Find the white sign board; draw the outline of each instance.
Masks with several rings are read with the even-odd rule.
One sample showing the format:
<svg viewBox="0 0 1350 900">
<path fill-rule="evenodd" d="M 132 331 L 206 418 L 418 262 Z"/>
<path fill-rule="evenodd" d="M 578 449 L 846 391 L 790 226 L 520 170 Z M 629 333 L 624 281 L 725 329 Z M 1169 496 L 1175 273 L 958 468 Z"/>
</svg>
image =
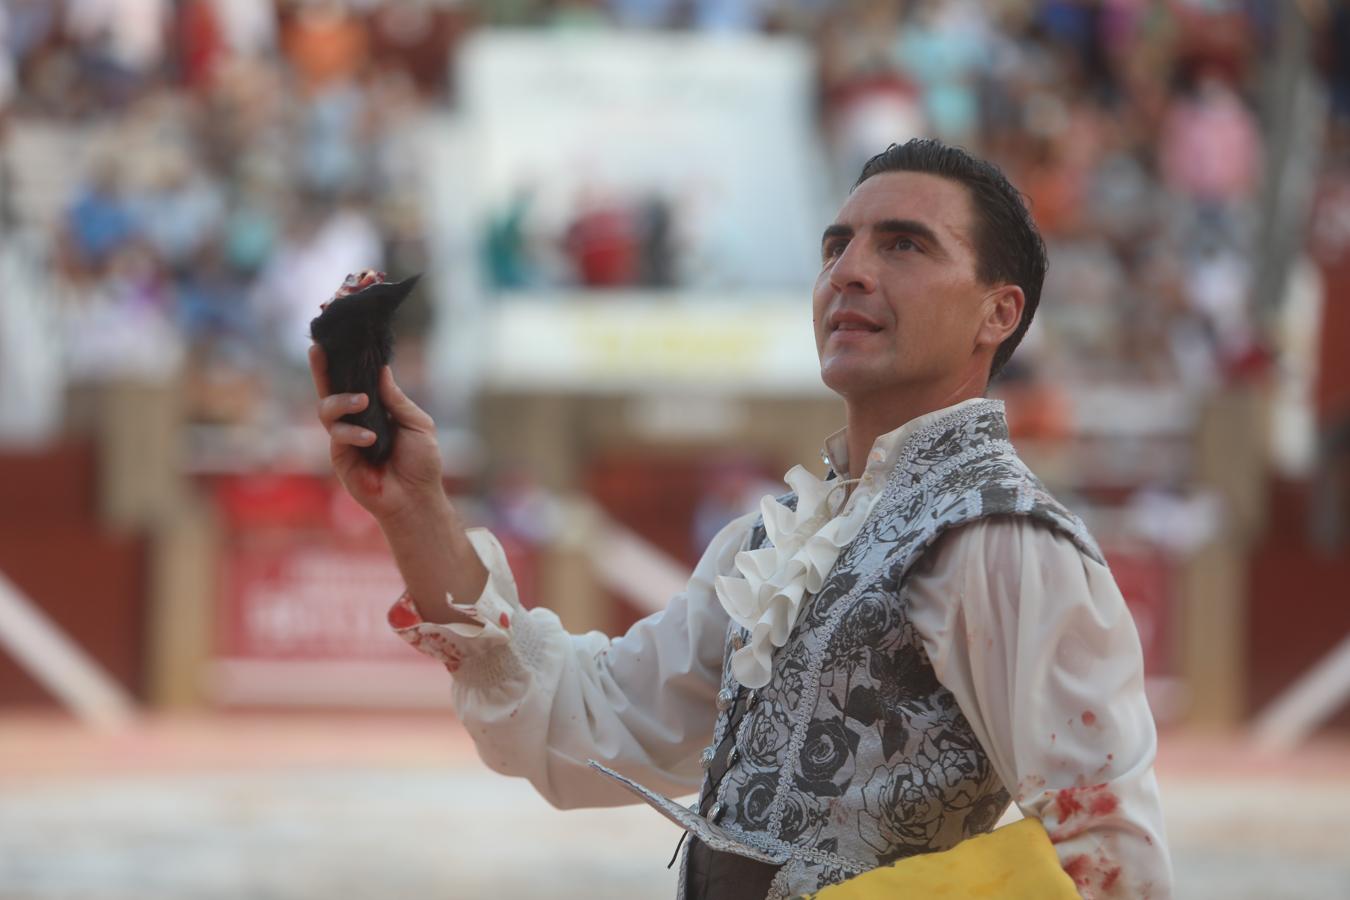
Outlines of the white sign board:
<svg viewBox="0 0 1350 900">
<path fill-rule="evenodd" d="M 496 304 L 486 340 L 486 385 L 502 390 L 542 389 L 593 393 L 683 390 L 702 393 L 808 395 L 826 393 L 820 378 L 812 328 L 809 297 L 749 300 L 739 303 L 684 302 L 625 294 L 607 298 L 574 296 L 541 300 L 514 296 Z"/>
<path fill-rule="evenodd" d="M 712 39 L 696 34 L 583 33 L 482 31 L 462 48 L 458 80 L 469 148 L 473 207 L 482 216 L 496 215 L 527 189 L 535 227 L 558 234 L 586 197 L 658 195 L 672 205 L 682 289 L 808 289 L 818 266 L 819 233 L 830 213 L 826 168 L 813 108 L 815 63 L 808 47 L 797 39 L 749 36 Z"/>
</svg>

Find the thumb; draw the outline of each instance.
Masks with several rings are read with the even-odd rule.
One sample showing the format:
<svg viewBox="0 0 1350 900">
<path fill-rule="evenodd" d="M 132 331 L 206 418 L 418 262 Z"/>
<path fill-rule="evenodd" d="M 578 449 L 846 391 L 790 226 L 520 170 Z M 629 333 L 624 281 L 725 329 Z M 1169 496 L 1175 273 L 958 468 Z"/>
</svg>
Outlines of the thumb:
<svg viewBox="0 0 1350 900">
<path fill-rule="evenodd" d="M 381 368 L 379 386 L 381 399 L 386 409 L 401 427 L 422 431 L 434 431 L 434 422 L 430 416 L 413 402 L 399 387 L 394 380 L 391 368 L 387 365 Z"/>
</svg>

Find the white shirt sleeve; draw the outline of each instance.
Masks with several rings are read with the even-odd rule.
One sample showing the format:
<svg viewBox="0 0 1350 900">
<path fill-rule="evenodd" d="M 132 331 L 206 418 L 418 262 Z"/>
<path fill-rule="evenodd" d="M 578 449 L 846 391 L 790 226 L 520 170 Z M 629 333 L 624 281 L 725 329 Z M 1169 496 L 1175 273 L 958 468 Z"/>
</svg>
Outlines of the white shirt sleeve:
<svg viewBox="0 0 1350 900">
<path fill-rule="evenodd" d="M 1144 693 L 1142 652 L 1134 623 L 1109 569 L 1082 554 L 1067 537 L 1026 517 L 1000 517 L 973 523 L 945 535 L 912 572 L 907 587 L 910 614 L 941 683 L 951 691 L 1022 813 L 1041 820 L 1056 848 L 1062 865 L 1087 900 L 1172 897 L 1172 876 L 1155 773 L 1156 730 Z"/>
<path fill-rule="evenodd" d="M 488 584 L 476 604 L 454 606 L 477 617 L 480 624 L 424 624 L 405 597 L 390 612 L 390 625 L 414 647 L 442 661 L 453 674 L 452 697 L 457 713 L 487 766 L 497 771 L 527 778 L 550 803 L 562 808 L 634 803 L 636 796 L 586 766 L 591 758 L 657 790 L 680 796 L 698 788 L 702 775 L 697 756 L 712 737 L 728 619 L 714 593 L 715 577 L 730 571 L 755 519 L 753 512 L 731 522 L 713 539 L 685 588 L 664 610 L 637 622 L 624 636 L 612 639 L 599 632 L 571 636 L 553 612 L 541 607 L 526 610 L 519 604 L 513 579 L 498 541 L 486 529 L 470 529 L 469 538 L 489 572 Z"/>
</svg>

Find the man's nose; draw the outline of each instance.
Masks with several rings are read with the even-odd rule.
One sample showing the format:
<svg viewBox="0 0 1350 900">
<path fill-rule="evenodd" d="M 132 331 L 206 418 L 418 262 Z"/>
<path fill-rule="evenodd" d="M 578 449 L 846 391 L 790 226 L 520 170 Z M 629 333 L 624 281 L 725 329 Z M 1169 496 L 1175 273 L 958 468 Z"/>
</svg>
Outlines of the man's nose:
<svg viewBox="0 0 1350 900">
<path fill-rule="evenodd" d="M 841 293 L 870 293 L 875 290 L 876 282 L 873 259 L 861 242 L 854 240 L 849 242 L 831 268 L 829 281 L 835 291 Z"/>
</svg>

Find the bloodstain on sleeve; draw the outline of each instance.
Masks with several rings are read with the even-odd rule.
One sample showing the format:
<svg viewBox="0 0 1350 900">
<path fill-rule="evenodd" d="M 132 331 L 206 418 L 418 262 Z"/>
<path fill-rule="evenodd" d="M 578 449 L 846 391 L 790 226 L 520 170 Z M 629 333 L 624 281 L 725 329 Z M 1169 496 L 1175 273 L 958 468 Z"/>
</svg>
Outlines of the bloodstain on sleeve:
<svg viewBox="0 0 1350 900">
<path fill-rule="evenodd" d="M 1121 873 L 1121 866 L 1115 865 L 1102 851 L 1092 854 L 1083 853 L 1074 855 L 1063 862 L 1062 866 L 1086 900 L 1105 900 L 1119 884 Z"/>
<path fill-rule="evenodd" d="M 1082 714 L 1081 718 L 1084 725 L 1090 727 L 1094 726 L 1097 721 L 1097 717 L 1092 710 L 1085 710 Z"/>
<path fill-rule="evenodd" d="M 450 673 L 456 672 L 462 663 L 463 655 L 447 636 L 428 627 L 406 594 L 390 608 L 387 616 L 388 624 L 413 648 L 441 662 Z"/>
<path fill-rule="evenodd" d="M 423 624 L 423 621 L 409 597 L 405 594 L 391 607 L 388 613 L 387 620 L 390 627 L 400 631 Z"/>
<path fill-rule="evenodd" d="M 1101 886 L 1103 891 L 1111 891 L 1118 881 L 1121 873 L 1120 866 L 1114 866 L 1105 871 L 1102 879 Z"/>
<path fill-rule="evenodd" d="M 1064 861 L 1063 866 L 1065 872 L 1074 880 L 1075 884 L 1080 886 L 1086 881 L 1089 870 L 1092 864 L 1091 858 L 1085 854 L 1079 854 Z"/>
<path fill-rule="evenodd" d="M 419 632 L 418 639 L 414 644 L 420 651 L 444 663 L 449 671 L 453 673 L 458 669 L 462 661 L 462 653 L 442 634 L 434 632 L 424 633 Z"/>
<path fill-rule="evenodd" d="M 1052 843 L 1059 844 L 1077 837 L 1099 825 L 1116 812 L 1119 806 L 1119 799 L 1107 783 L 1073 787 L 1053 791 L 1054 799 L 1048 809 L 1057 824 L 1048 832 Z M 1113 895 L 1113 891 L 1120 886 L 1121 868 L 1112 857 L 1099 846 L 1094 852 L 1076 854 L 1063 860 L 1062 866 L 1086 899 L 1102 900 Z"/>
<path fill-rule="evenodd" d="M 510 618 L 507 612 L 502 612 L 499 617 L 499 624 L 504 629 L 508 629 L 510 626 Z"/>
<path fill-rule="evenodd" d="M 1016 800 L 1020 803 L 1043 790 L 1047 783 L 1045 778 L 1038 775 L 1027 775 L 1019 781 L 1017 787 Z"/>
<path fill-rule="evenodd" d="M 1101 818 L 1110 815 L 1117 809 L 1119 802 L 1118 798 L 1106 784 L 1096 784 L 1091 786 L 1066 788 L 1057 791 L 1054 807 L 1061 828 L 1069 825 L 1072 820 L 1079 819 L 1085 827 L 1090 823 L 1084 820 Z M 1085 828 L 1079 828 L 1076 833 L 1080 833 Z M 1052 840 L 1056 840 L 1056 836 L 1052 834 Z M 1061 840 L 1073 835 L 1065 835 Z"/>
</svg>

